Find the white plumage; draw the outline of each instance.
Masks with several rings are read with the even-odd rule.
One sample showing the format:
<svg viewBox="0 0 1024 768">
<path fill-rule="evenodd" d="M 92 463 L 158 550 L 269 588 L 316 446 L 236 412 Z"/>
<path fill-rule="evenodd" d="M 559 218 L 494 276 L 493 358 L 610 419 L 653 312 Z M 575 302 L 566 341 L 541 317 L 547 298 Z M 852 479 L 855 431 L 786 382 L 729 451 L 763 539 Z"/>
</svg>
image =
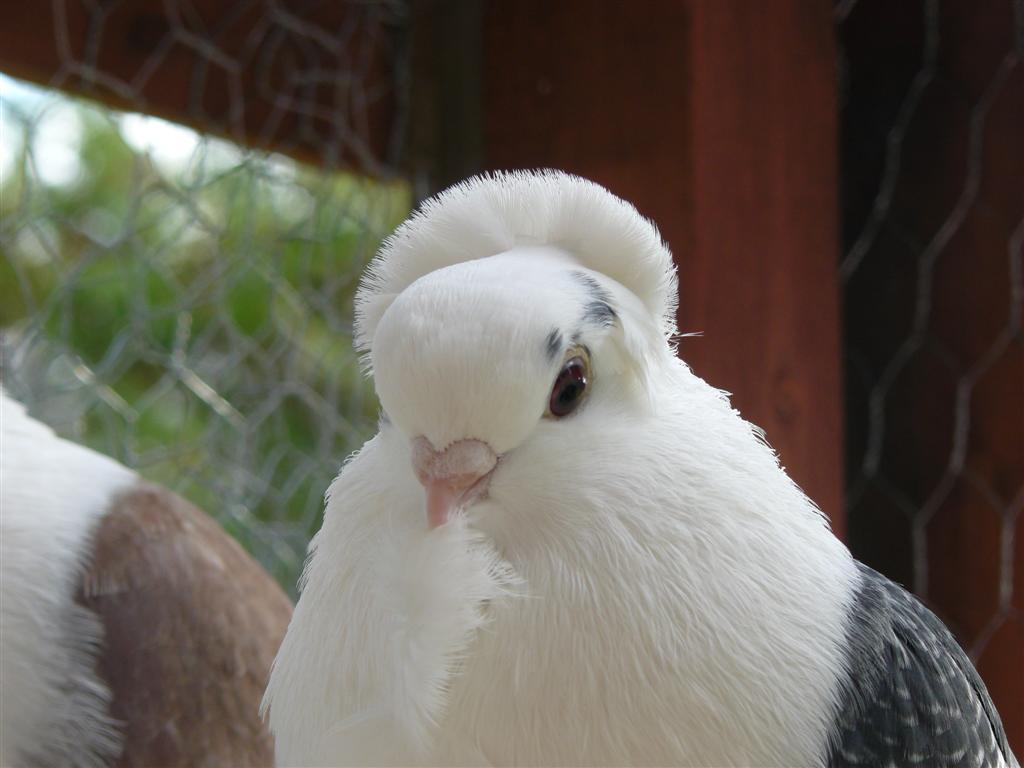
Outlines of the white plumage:
<svg viewBox="0 0 1024 768">
<path fill-rule="evenodd" d="M 811 501 L 791 482 L 758 431 L 732 410 L 725 395 L 695 376 L 670 348 L 677 298 L 672 260 L 657 232 L 634 208 L 587 180 L 551 172 L 478 177 L 429 201 L 382 248 L 357 296 L 357 339 L 369 362 L 384 411 L 380 432 L 347 462 L 328 492 L 324 526 L 313 541 L 297 609 L 277 659 L 265 699 L 281 765 L 397 764 L 468 765 L 825 765 L 852 665 L 847 650 L 862 572 Z M 587 370 L 586 392 L 575 412 L 556 419 L 551 388 L 573 358 Z"/>
<path fill-rule="evenodd" d="M 104 765 L 114 761 L 120 750 L 120 734 L 108 712 L 111 694 L 97 674 L 95 663 L 103 631 L 97 618 L 72 600 L 90 556 L 88 544 L 96 526 L 117 495 L 139 481 L 135 473 L 106 457 L 56 437 L 48 428 L 28 416 L 23 407 L 0 391 L 0 595 L 0 686 L 0 766 L 20 765 L 26 759 L 64 764 L 74 755 L 79 765 Z"/>
</svg>

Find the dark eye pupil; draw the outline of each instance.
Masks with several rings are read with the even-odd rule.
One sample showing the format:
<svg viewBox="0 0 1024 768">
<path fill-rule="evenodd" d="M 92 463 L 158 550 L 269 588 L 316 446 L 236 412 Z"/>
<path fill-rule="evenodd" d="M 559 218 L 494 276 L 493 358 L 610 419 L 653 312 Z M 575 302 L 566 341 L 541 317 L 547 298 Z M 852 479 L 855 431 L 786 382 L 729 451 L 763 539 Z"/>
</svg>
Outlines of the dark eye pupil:
<svg viewBox="0 0 1024 768">
<path fill-rule="evenodd" d="M 557 377 L 552 390 L 549 405 L 552 416 L 561 417 L 573 411 L 580 401 L 587 386 L 586 369 L 581 358 L 574 358 L 567 362 Z"/>
</svg>

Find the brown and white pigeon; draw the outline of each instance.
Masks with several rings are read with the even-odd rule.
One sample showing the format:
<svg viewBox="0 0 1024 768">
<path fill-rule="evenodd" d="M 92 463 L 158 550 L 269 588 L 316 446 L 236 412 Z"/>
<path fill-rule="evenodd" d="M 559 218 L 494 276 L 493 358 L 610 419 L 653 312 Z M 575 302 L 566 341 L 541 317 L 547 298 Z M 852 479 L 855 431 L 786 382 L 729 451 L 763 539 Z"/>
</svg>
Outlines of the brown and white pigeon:
<svg viewBox="0 0 1024 768">
<path fill-rule="evenodd" d="M 58 437 L 0 389 L 0 766 L 140 767 L 175 766 L 267 766 L 273 763 L 273 740 L 257 712 L 269 669 L 291 615 L 291 601 L 261 567 L 208 516 L 184 500 L 105 456 Z"/>
<path fill-rule="evenodd" d="M 654 226 L 629 205 L 593 183 L 558 172 L 502 174 L 475 178 L 430 200 L 383 245 L 357 296 L 357 342 L 367 356 L 383 409 L 379 433 L 345 463 L 328 493 L 324 525 L 313 541 L 296 611 L 272 673 L 266 699 L 280 765 L 1015 766 L 998 715 L 975 670 L 942 624 L 911 595 L 853 559 L 816 507 L 788 477 L 760 433 L 674 354 L 676 280 L 672 259 Z"/>
</svg>

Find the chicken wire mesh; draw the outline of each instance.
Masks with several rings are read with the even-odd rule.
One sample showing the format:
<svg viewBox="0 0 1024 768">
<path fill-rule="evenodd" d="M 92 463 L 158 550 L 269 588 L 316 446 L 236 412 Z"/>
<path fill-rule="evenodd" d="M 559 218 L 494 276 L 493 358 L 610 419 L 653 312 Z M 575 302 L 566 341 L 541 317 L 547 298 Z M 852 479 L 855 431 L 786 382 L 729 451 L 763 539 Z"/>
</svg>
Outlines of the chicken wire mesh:
<svg viewBox="0 0 1024 768">
<path fill-rule="evenodd" d="M 400 2 L 307 5 L 327 12 L 289 13 L 275 3 L 239 3 L 206 17 L 185 1 L 150 7 L 148 52 L 135 68 L 104 69 L 100 43 L 116 24 L 138 24 L 115 13 L 137 11 L 122 5 L 54 2 L 51 8 L 60 66 L 50 82 L 146 112 L 164 74 L 188 84 L 183 115 L 226 136 L 294 151 L 317 160 L 319 168 L 134 112 L 122 112 L 4 77 L 0 82 L 0 315 L 4 387 L 61 434 L 98 449 L 174 489 L 214 516 L 292 591 L 308 541 L 319 522 L 325 490 L 342 459 L 370 435 L 378 411 L 371 386 L 362 376 L 351 346 L 351 303 L 362 267 L 411 206 L 409 186 L 395 173 L 403 128 L 405 77 L 401 34 L 406 9 Z M 215 115 L 208 106 L 217 68 L 228 99 Z M 390 105 L 385 137 L 371 113 L 384 100 Z M 246 18 L 246 35 L 224 43 L 227 27 Z M 366 66 L 371 37 L 385 66 Z M 263 100 L 262 110 L 251 110 L 247 100 Z M 358 172 L 330 170 L 342 163 Z"/>
<path fill-rule="evenodd" d="M 1020 732 L 1022 711 L 1018 694 L 1024 639 L 1024 410 L 1024 130 L 1024 1 L 978 3 L 931 0 L 915 3 L 858 0 L 837 3 L 843 142 L 844 249 L 840 269 L 844 287 L 848 418 L 847 471 L 850 538 L 856 554 L 921 594 L 951 627 L 979 666 L 1011 732 Z"/>
</svg>

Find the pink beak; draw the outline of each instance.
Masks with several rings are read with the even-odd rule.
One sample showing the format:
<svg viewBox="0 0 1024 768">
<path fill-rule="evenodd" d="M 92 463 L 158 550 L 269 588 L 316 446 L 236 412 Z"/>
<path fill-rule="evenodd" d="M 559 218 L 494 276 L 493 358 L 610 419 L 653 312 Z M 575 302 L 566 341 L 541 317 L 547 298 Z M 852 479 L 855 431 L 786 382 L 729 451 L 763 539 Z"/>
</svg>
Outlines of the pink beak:
<svg viewBox="0 0 1024 768">
<path fill-rule="evenodd" d="M 486 492 L 492 472 L 497 463 L 498 457 L 486 443 L 475 439 L 464 439 L 451 444 L 442 451 L 437 451 L 426 438 L 421 436 L 414 440 L 412 446 L 412 463 L 418 479 L 426 490 L 428 528 L 433 529 L 449 521 L 453 515 L 481 498 Z"/>
</svg>

